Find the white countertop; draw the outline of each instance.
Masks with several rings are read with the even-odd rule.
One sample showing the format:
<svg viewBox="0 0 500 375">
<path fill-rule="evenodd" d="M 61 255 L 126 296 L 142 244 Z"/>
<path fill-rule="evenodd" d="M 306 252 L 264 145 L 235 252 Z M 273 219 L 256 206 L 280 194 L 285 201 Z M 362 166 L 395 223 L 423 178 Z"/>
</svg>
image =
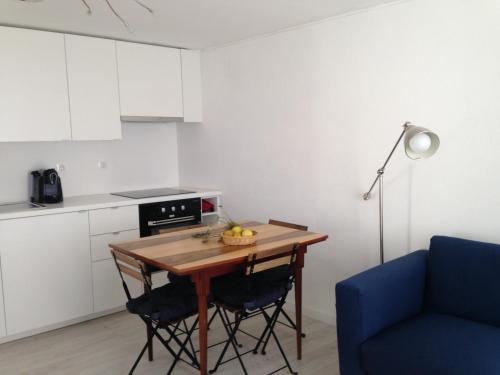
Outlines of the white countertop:
<svg viewBox="0 0 500 375">
<path fill-rule="evenodd" d="M 115 207 L 159 202 L 193 198 L 202 198 L 220 196 L 221 192 L 216 190 L 187 187 L 179 187 L 182 189 L 193 191 L 193 193 L 138 199 L 134 199 L 111 195 L 112 194 L 102 194 L 86 195 L 65 197 L 63 202 L 55 204 L 47 204 L 42 208 L 30 208 L 25 204 L 0 205 L 0 220 L 55 214 L 87 210 L 100 209 Z"/>
</svg>

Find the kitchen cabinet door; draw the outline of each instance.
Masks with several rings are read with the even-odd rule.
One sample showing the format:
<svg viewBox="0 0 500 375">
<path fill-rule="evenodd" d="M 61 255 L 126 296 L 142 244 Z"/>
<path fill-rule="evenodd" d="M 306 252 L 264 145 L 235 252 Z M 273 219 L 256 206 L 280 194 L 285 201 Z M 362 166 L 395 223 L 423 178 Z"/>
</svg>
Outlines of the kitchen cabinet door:
<svg viewBox="0 0 500 375">
<path fill-rule="evenodd" d="M 122 119 L 127 120 L 148 120 L 152 118 L 183 118 L 181 67 L 180 49 L 125 42 L 116 42 L 121 113 Z"/>
<path fill-rule="evenodd" d="M 94 306 L 94 312 L 100 312 L 120 307 L 124 307 L 127 300 L 118 271 L 113 259 L 108 259 L 95 262 L 92 264 L 93 280 Z M 142 284 L 137 280 L 125 275 L 125 280 L 130 290 L 132 297 L 140 296 L 144 292 Z"/>
<path fill-rule="evenodd" d="M 99 261 L 112 258 L 109 246 L 110 243 L 119 243 L 128 241 L 132 241 L 140 238 L 140 234 L 139 230 L 125 230 L 125 231 L 103 234 L 99 235 L 91 236 L 90 240 L 91 242 L 91 253 L 92 261 Z"/>
<path fill-rule="evenodd" d="M 184 122 L 202 122 L 202 85 L 200 59 L 200 51 L 194 50 L 181 50 L 182 73 L 183 95 L 183 112 Z"/>
<path fill-rule="evenodd" d="M 0 276 L 0 338 L 6 336 L 5 316 L 4 302 L 3 297 L 3 285 L 1 275 Z"/>
<path fill-rule="evenodd" d="M 88 211 L 78 212 L 0 221 L 0 250 L 7 334 L 11 335 L 78 318 L 92 313 L 92 283 L 89 234 L 88 229 Z"/>
<path fill-rule="evenodd" d="M 116 57 L 115 41 L 111 40 L 72 35 L 65 35 L 65 39 L 71 119 L 72 140 L 108 140 L 121 139 L 121 128 Z"/>
<path fill-rule="evenodd" d="M 64 43 L 64 38 L 63 34 L 7 27 L 0 27 L 0 142 L 11 141 L 44 141 L 67 140 L 71 138 L 68 92 Z"/>
<path fill-rule="evenodd" d="M 92 266 L 93 270 L 94 310 L 96 313 L 120 307 L 124 307 L 127 300 L 118 271 L 113 259 L 109 259 L 94 262 Z M 138 297 L 144 292 L 142 283 L 126 275 L 124 275 L 125 280 L 133 297 Z M 152 274 L 153 288 L 164 285 L 168 281 L 166 272 L 160 271 Z"/>
</svg>

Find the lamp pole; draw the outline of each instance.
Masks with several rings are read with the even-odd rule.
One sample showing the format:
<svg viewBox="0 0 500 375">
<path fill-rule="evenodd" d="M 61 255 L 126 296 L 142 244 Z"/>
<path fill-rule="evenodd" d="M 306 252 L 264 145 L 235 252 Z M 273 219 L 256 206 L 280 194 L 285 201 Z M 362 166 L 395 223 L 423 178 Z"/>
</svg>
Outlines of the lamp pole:
<svg viewBox="0 0 500 375">
<path fill-rule="evenodd" d="M 440 142 L 439 137 L 434 133 L 425 128 L 413 125 L 409 122 L 403 123 L 403 130 L 381 168 L 378 169 L 376 177 L 367 192 L 363 196 L 363 200 L 370 200 L 371 193 L 378 181 L 379 184 L 379 224 L 380 246 L 380 264 L 384 263 L 384 254 L 383 201 L 383 177 L 385 169 L 399 144 L 404 137 L 405 151 L 408 158 L 415 160 L 428 158 L 435 154 L 439 148 Z"/>
<path fill-rule="evenodd" d="M 384 262 L 384 242 L 383 219 L 383 177 L 386 167 L 388 163 L 392 157 L 397 147 L 405 135 L 408 129 L 412 126 L 410 122 L 406 122 L 403 126 L 403 130 L 389 154 L 384 163 L 382 167 L 378 169 L 376 177 L 371 185 L 369 191 L 362 195 L 365 201 L 371 199 L 371 193 L 378 181 L 379 184 L 379 235 L 380 241 L 379 245 L 380 251 L 380 263 L 383 264 Z"/>
</svg>

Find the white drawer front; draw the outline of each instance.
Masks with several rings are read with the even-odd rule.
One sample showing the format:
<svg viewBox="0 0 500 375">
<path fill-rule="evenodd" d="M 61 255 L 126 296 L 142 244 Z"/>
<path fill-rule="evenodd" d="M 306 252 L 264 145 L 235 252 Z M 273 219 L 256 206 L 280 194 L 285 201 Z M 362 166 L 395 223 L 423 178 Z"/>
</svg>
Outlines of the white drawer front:
<svg viewBox="0 0 500 375">
<path fill-rule="evenodd" d="M 90 234 L 93 235 L 117 232 L 139 228 L 139 214 L 137 205 L 127 206 L 93 210 L 89 210 L 90 228 Z"/>
<path fill-rule="evenodd" d="M 139 230 L 135 229 L 134 230 L 130 230 L 106 234 L 98 235 L 91 236 L 91 247 L 92 261 L 96 261 L 108 259 L 111 259 L 111 255 L 110 250 L 108 245 L 111 243 L 117 243 L 129 241 L 140 238 L 140 234 Z"/>
</svg>

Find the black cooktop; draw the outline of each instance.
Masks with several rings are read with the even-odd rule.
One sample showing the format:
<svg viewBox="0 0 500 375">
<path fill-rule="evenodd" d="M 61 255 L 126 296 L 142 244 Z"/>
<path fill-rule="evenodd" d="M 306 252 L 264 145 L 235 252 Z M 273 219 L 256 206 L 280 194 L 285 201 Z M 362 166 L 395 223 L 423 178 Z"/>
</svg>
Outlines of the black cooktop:
<svg viewBox="0 0 500 375">
<path fill-rule="evenodd" d="M 194 193 L 194 191 L 185 190 L 177 188 L 158 188 L 156 189 L 152 189 L 131 191 L 119 192 L 111 193 L 111 195 L 121 196 L 123 197 L 135 199 L 147 198 L 163 196 L 179 195 L 182 194 Z"/>
</svg>

